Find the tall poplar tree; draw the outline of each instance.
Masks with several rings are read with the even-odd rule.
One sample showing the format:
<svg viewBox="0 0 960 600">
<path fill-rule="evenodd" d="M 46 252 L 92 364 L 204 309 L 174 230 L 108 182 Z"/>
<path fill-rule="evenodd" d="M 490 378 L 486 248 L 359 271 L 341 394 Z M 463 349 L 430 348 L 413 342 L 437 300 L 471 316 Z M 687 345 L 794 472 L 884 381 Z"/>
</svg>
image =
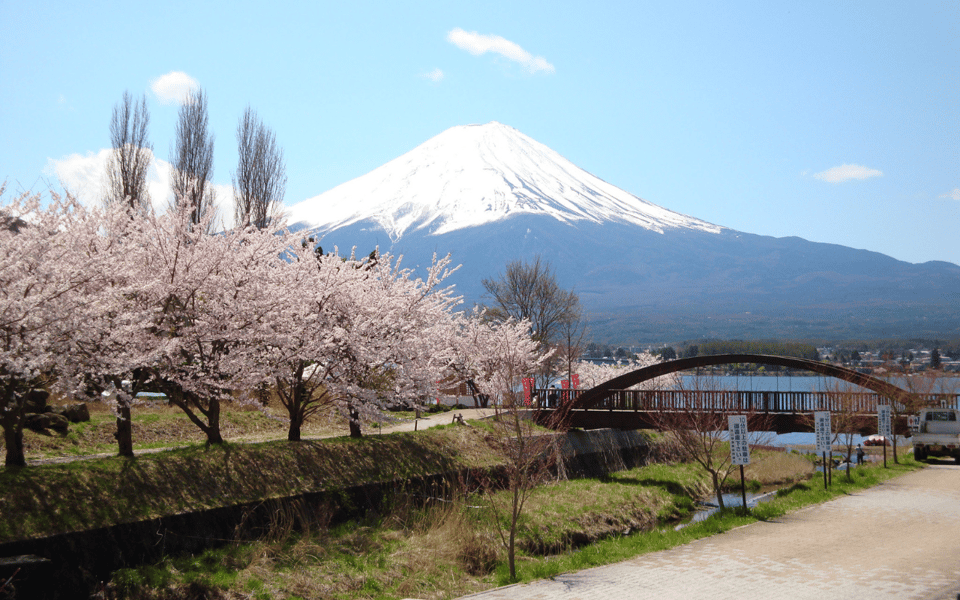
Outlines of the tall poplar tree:
<svg viewBox="0 0 960 600">
<path fill-rule="evenodd" d="M 237 129 L 238 155 L 238 167 L 233 178 L 233 183 L 235 202 L 235 222 L 237 226 L 244 227 L 250 225 L 262 230 L 280 215 L 287 180 L 282 150 L 277 146 L 274 133 L 264 125 L 254 110 L 248 106 L 241 118 Z"/>
<path fill-rule="evenodd" d="M 175 207 L 188 206 L 191 227 L 212 220 L 205 218 L 207 213 L 214 210 L 215 194 L 212 186 L 213 166 L 214 136 L 208 130 L 208 115 L 207 98 L 201 88 L 189 94 L 181 106 L 177 125 L 175 147 L 171 161 L 173 168 L 173 180 L 172 185 Z"/>
<path fill-rule="evenodd" d="M 122 100 L 114 108 L 110 125 L 110 131 L 112 150 L 107 175 L 108 179 L 105 204 L 125 204 L 134 212 L 142 214 L 150 209 L 150 199 L 147 187 L 147 175 L 152 155 L 152 147 L 147 138 L 147 130 L 149 123 L 149 115 L 144 96 L 137 103 L 128 92 L 124 92 Z"/>
</svg>

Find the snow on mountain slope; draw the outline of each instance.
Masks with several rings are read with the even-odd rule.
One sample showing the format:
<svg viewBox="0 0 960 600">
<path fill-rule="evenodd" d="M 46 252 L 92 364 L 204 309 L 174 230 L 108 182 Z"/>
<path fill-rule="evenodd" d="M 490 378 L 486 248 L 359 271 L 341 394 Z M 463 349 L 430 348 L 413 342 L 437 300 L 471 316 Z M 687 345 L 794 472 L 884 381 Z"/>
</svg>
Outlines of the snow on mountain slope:
<svg viewBox="0 0 960 600">
<path fill-rule="evenodd" d="M 454 127 L 365 175 L 290 207 L 288 213 L 290 224 L 300 223 L 323 233 L 368 220 L 375 221 L 395 242 L 409 231 L 420 230 L 437 235 L 498 221 L 519 214 L 548 215 L 562 222 L 586 221 L 600 223 L 608 221 L 633 224 L 660 233 L 669 229 L 690 229 L 714 233 L 722 231 L 721 227 L 665 209 L 626 192 L 579 168 L 546 146 L 503 124 L 492 122 L 487 124 Z"/>
</svg>

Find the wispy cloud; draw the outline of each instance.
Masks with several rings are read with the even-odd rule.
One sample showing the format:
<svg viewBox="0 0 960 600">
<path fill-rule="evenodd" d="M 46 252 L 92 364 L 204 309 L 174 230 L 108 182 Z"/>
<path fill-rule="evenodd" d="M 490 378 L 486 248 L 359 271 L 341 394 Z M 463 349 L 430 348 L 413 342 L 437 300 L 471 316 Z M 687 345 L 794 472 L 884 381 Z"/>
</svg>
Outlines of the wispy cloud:
<svg viewBox="0 0 960 600">
<path fill-rule="evenodd" d="M 165 104 L 169 104 L 173 103 L 182 104 L 192 91 L 199 87 L 198 81 L 184 72 L 178 71 L 172 71 L 151 81 L 151 89 L 161 102 Z"/>
<path fill-rule="evenodd" d="M 939 198 L 950 199 L 957 201 L 960 201 L 960 188 L 954 188 L 953 190 L 945 194 L 939 196 Z"/>
<path fill-rule="evenodd" d="M 460 28 L 455 28 L 447 34 L 447 40 L 454 45 L 475 55 L 480 55 L 490 52 L 497 54 L 507 59 L 518 63 L 530 73 L 544 72 L 552 74 L 556 68 L 541 56 L 534 56 L 517 44 L 497 35 L 486 35 L 475 32 L 467 32 Z"/>
<path fill-rule="evenodd" d="M 869 168 L 865 166 L 852 164 L 845 164 L 813 174 L 814 178 L 831 183 L 842 183 L 854 179 L 861 180 L 884 175 L 880 170 Z"/>
<path fill-rule="evenodd" d="M 436 68 L 431 71 L 422 74 L 421 76 L 434 82 L 440 82 L 444 77 L 444 73 L 440 68 Z"/>
</svg>

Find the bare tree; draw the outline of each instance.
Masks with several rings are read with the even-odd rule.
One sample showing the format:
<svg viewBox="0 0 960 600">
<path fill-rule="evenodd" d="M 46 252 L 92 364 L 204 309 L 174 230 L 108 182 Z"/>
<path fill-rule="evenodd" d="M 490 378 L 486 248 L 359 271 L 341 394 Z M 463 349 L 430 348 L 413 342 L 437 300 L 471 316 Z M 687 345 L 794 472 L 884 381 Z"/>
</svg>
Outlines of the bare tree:
<svg viewBox="0 0 960 600">
<path fill-rule="evenodd" d="M 172 159 L 173 169 L 173 184 L 174 202 L 176 206 L 186 205 L 190 208 L 190 225 L 199 225 L 207 213 L 214 210 L 215 195 L 211 182 L 213 171 L 214 136 L 208 132 L 208 122 L 207 99 L 201 88 L 189 95 L 180 109 L 176 132 L 176 141 Z"/>
<path fill-rule="evenodd" d="M 239 228 L 251 225 L 263 230 L 280 214 L 287 180 L 282 150 L 277 147 L 274 133 L 264 125 L 252 108 L 248 107 L 241 118 L 237 128 L 237 138 L 239 154 L 238 167 L 233 179 L 235 203 L 235 223 Z"/>
<path fill-rule="evenodd" d="M 114 108 L 110 125 L 112 153 L 108 166 L 107 181 L 108 188 L 105 197 L 105 204 L 126 204 L 134 212 L 144 214 L 150 209 L 150 199 L 147 187 L 147 175 L 152 155 L 152 146 L 147 139 L 149 116 L 144 96 L 137 103 L 130 94 L 125 91 L 122 100 Z"/>
<path fill-rule="evenodd" d="M 573 324 L 580 321 L 581 311 L 579 298 L 575 292 L 562 289 L 558 283 L 549 263 L 536 256 L 531 264 L 521 260 L 508 263 L 504 273 L 493 279 L 482 279 L 482 285 L 495 302 L 486 313 L 492 318 L 503 320 L 512 318 L 518 321 L 526 320 L 530 322 L 532 338 L 539 343 L 542 350 L 553 349 L 563 335 L 565 326 L 572 332 Z M 548 381 L 553 371 L 549 368 L 539 376 Z M 547 381 L 541 381 L 544 388 Z"/>
<path fill-rule="evenodd" d="M 723 391 L 716 377 L 696 376 L 688 379 L 689 383 L 685 386 L 681 379 L 678 387 L 685 393 L 675 406 L 661 406 L 659 411 L 653 414 L 657 429 L 671 433 L 676 441 L 684 459 L 698 464 L 709 474 L 713 491 L 720 509 L 725 509 L 722 493 L 725 483 L 736 467 L 733 463 L 728 444 L 721 433 L 728 429 L 728 413 L 716 411 L 707 398 L 714 392 Z M 734 414 L 747 414 L 751 445 L 763 443 L 761 432 L 768 429 L 762 418 L 752 410 L 742 410 Z"/>
<path fill-rule="evenodd" d="M 571 381 L 575 370 L 574 365 L 579 362 L 584 352 L 586 328 L 582 318 L 582 311 L 579 303 L 570 311 L 569 318 L 560 323 L 559 333 L 554 355 L 561 364 L 559 370 L 566 373 L 567 379 Z"/>
<path fill-rule="evenodd" d="M 502 467 L 505 480 L 506 494 L 496 494 L 491 490 L 486 496 L 487 503 L 493 514 L 498 536 L 507 555 L 511 580 L 516 580 L 516 538 L 519 531 L 520 519 L 526 502 L 532 490 L 546 482 L 561 459 L 557 435 L 538 430 L 530 416 L 530 411 L 524 410 L 520 399 L 503 397 L 503 402 L 495 405 L 496 414 L 491 423 L 493 434 L 486 437 L 487 441 L 505 459 Z"/>
<path fill-rule="evenodd" d="M 865 427 L 876 423 L 876 419 L 864 415 L 875 412 L 872 402 L 865 400 L 852 384 L 840 380 L 836 380 L 827 384 L 826 391 L 833 394 L 830 409 L 830 425 L 833 432 L 831 445 L 838 445 L 845 449 L 843 453 L 847 460 L 846 472 L 848 481 L 852 480 L 851 467 L 855 435 Z M 813 414 L 804 415 L 804 421 L 814 428 Z M 829 467 L 825 463 L 824 470 Z M 832 462 L 832 456 L 827 458 Z"/>
</svg>

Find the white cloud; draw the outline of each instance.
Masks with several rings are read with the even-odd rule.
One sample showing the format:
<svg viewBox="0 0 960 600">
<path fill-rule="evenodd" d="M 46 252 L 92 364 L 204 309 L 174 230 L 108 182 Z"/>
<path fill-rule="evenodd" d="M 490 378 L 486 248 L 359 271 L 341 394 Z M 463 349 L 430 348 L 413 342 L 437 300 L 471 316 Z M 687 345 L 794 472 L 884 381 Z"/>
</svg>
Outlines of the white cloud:
<svg viewBox="0 0 960 600">
<path fill-rule="evenodd" d="M 444 77 L 444 73 L 440 68 L 436 68 L 431 71 L 423 74 L 421 76 L 434 82 L 440 82 Z"/>
<path fill-rule="evenodd" d="M 945 194 L 939 196 L 939 198 L 950 199 L 960 201 L 960 188 L 954 188 L 953 190 Z"/>
<path fill-rule="evenodd" d="M 530 73 L 536 73 L 542 71 L 548 73 L 554 73 L 555 67 L 540 56 L 534 56 L 517 44 L 497 35 L 485 35 L 474 32 L 467 32 L 460 28 L 455 28 L 447 34 L 447 40 L 458 47 L 469 52 L 474 55 L 481 55 L 488 52 L 492 52 L 521 65 Z"/>
<path fill-rule="evenodd" d="M 66 191 L 76 196 L 82 204 L 91 207 L 100 205 L 107 189 L 107 167 L 112 151 L 111 149 L 101 149 L 95 153 L 91 152 L 85 155 L 73 154 L 61 159 L 48 159 L 48 169 L 59 181 Z M 167 208 L 172 200 L 171 183 L 171 165 L 167 162 L 152 155 L 147 178 L 147 186 L 154 209 L 161 212 Z"/>
<path fill-rule="evenodd" d="M 199 87 L 198 81 L 185 73 L 180 71 L 173 71 L 151 81 L 151 89 L 161 102 L 165 104 L 175 103 L 182 104 L 192 91 Z"/>
<path fill-rule="evenodd" d="M 86 155 L 73 154 L 59 160 L 48 159 L 48 171 L 57 178 L 66 191 L 75 195 L 82 204 L 91 207 L 100 206 L 105 193 L 107 165 L 111 154 L 111 149 L 101 149 L 95 153 L 91 152 Z M 147 177 L 147 187 L 154 210 L 162 213 L 172 204 L 173 196 L 171 189 L 172 175 L 172 164 L 153 155 Z M 234 201 L 232 185 L 214 183 L 214 188 L 219 209 L 219 219 L 225 228 L 233 225 Z"/>
<path fill-rule="evenodd" d="M 876 169 L 869 168 L 861 165 L 849 164 L 845 164 L 840 166 L 834 167 L 818 173 L 813 174 L 814 178 L 831 183 L 840 183 L 854 179 L 861 180 L 873 177 L 882 176 L 882 172 Z"/>
<path fill-rule="evenodd" d="M 72 154 L 58 160 L 48 158 L 47 167 L 47 172 L 57 178 L 66 191 L 72 194 L 86 206 L 97 206 L 102 197 L 106 184 L 106 166 L 110 156 L 111 150 L 103 149 L 95 153 L 87 153 L 86 155 Z"/>
</svg>

